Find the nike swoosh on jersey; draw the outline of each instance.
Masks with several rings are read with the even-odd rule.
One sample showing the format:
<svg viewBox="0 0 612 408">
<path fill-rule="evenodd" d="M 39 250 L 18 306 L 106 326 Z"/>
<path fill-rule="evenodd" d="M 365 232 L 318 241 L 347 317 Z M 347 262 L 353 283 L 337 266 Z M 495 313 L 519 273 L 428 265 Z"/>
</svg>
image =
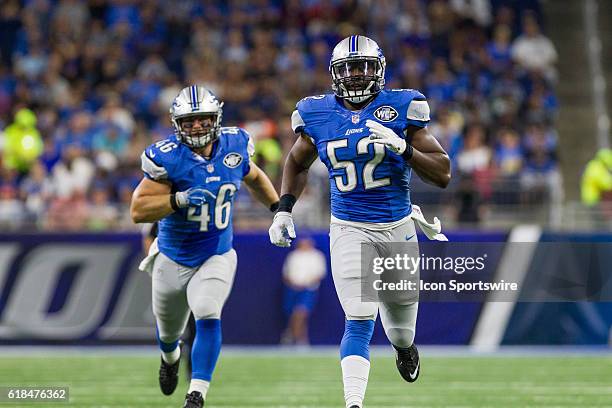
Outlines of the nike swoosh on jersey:
<svg viewBox="0 0 612 408">
<path fill-rule="evenodd" d="M 405 238 L 405 240 L 408 241 L 414 237 L 416 235 L 414 234 L 413 234 L 409 236 L 407 235 Z"/>
</svg>

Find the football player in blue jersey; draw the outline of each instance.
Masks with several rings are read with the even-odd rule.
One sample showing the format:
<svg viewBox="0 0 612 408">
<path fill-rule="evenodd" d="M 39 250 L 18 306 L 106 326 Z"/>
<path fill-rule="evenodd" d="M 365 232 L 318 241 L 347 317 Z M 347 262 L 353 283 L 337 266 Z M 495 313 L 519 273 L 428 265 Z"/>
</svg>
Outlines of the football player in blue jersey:
<svg viewBox="0 0 612 408">
<path fill-rule="evenodd" d="M 288 247 L 296 235 L 291 213 L 292 207 L 306 185 L 308 168 L 318 155 L 329 171 L 331 202 L 330 246 L 333 278 L 337 293 L 346 316 L 345 329 L 340 348 L 346 408 L 362 408 L 370 367 L 368 350 L 378 311 L 388 338 L 396 351 L 396 363 L 401 376 L 408 382 L 414 382 L 419 374 L 420 362 L 414 341 L 418 302 L 362 302 L 360 248 L 361 243 L 400 242 L 416 242 L 415 219 L 429 238 L 443 239 L 438 221 L 431 225 L 425 221 L 417 206 L 411 206 L 409 184 L 413 169 L 424 181 L 443 188 L 450 182 L 450 161 L 447 154 L 427 128 L 430 111 L 425 96 L 415 90 L 400 89 L 384 90 L 385 59 L 381 50 L 373 39 L 356 35 L 342 40 L 333 50 L 329 68 L 332 79 L 333 94 L 307 97 L 300 101 L 292 115 L 292 128 L 299 136 L 287 158 L 283 175 L 280 204 L 269 232 L 272 244 Z"/>
<path fill-rule="evenodd" d="M 242 129 L 234 127 L 221 127 L 222 103 L 208 90 L 200 85 L 183 88 L 174 101 L 170 111 L 175 134 L 146 148 L 141 157 L 144 177 L 134 192 L 131 205 L 131 215 L 135 223 L 159 221 L 158 235 L 140 269 L 151 271 L 152 277 L 153 310 L 156 320 L 158 344 L 161 350 L 161 364 L 159 372 L 159 382 L 162 393 L 171 395 L 177 386 L 180 349 L 178 341 L 184 329 L 191 309 L 196 319 L 196 333 L 192 351 L 192 377 L 184 407 L 195 408 L 203 406 L 221 346 L 221 310 L 231 290 L 237 263 L 236 253 L 232 248 L 232 206 L 235 195 L 243 180 L 256 198 L 273 211 L 278 207 L 278 196 L 269 178 L 250 159 L 254 151 L 249 135 Z"/>
</svg>

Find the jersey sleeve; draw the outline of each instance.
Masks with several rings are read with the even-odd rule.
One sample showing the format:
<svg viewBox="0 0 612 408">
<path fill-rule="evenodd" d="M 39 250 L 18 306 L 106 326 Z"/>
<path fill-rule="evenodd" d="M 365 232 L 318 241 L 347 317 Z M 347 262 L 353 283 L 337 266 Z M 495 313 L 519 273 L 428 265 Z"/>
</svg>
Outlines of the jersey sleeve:
<svg viewBox="0 0 612 408">
<path fill-rule="evenodd" d="M 291 125 L 293 130 L 295 134 L 299 134 L 303 132 L 305 127 L 305 123 L 300 112 L 297 108 L 297 105 L 296 108 L 293 112 L 291 118 Z"/>
<path fill-rule="evenodd" d="M 172 181 L 173 174 L 175 175 L 180 160 L 178 156 L 180 148 L 180 143 L 172 137 L 155 143 L 145 149 L 141 156 L 141 167 L 146 177 L 152 180 L 158 181 L 163 180 L 168 180 Z"/>
<path fill-rule="evenodd" d="M 164 180 L 168 180 L 168 171 L 165 165 L 160 159 L 159 155 L 155 151 L 154 147 L 148 147 L 141 155 L 141 167 L 144 174 L 147 178 L 155 181 Z"/>
<path fill-rule="evenodd" d="M 409 103 L 406 112 L 406 119 L 408 124 L 419 127 L 426 127 L 430 120 L 430 109 L 427 101 L 424 95 L 414 90 Z"/>
<path fill-rule="evenodd" d="M 330 95 L 316 95 L 304 98 L 297 103 L 296 107 L 291 116 L 291 124 L 293 131 L 297 134 L 304 134 L 309 137 L 313 144 L 315 144 L 321 129 L 329 123 L 329 118 L 332 111 L 332 99 Z"/>
</svg>

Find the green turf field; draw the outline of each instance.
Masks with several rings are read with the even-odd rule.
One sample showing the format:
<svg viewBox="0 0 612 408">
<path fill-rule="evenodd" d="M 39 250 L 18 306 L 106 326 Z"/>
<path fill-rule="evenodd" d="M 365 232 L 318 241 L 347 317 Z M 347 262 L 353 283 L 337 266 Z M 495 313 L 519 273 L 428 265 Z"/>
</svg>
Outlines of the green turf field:
<svg viewBox="0 0 612 408">
<path fill-rule="evenodd" d="M 612 357 L 600 355 L 579 357 L 570 355 L 542 357 L 422 357 L 422 373 L 417 383 L 407 384 L 397 375 L 392 357 L 374 357 L 366 401 L 366 408 L 386 407 L 612 407 Z M 0 385 L 68 385 L 70 389 L 70 404 L 0 404 L 0 406 L 29 407 L 69 406 L 74 407 L 181 407 L 183 395 L 186 389 L 183 381 L 173 397 L 165 397 L 158 390 L 156 375 L 158 364 L 157 356 L 96 356 L 87 357 L 0 357 Z M 233 354 L 221 358 L 206 407 L 281 407 L 344 408 L 339 365 L 334 357 L 277 355 L 254 356 Z"/>
</svg>

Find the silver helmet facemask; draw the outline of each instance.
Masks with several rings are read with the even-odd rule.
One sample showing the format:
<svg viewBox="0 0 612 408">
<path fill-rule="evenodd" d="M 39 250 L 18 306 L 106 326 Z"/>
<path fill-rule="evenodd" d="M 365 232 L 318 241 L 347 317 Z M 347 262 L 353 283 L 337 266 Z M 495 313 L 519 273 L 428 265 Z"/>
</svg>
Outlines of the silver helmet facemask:
<svg viewBox="0 0 612 408">
<path fill-rule="evenodd" d="M 332 79 L 332 88 L 337 97 L 348 100 L 353 103 L 361 103 L 380 92 L 384 88 L 385 80 L 385 59 L 380 48 L 376 42 L 365 36 L 356 35 L 345 38 L 337 44 L 332 53 L 329 68 Z"/>
<path fill-rule="evenodd" d="M 375 58 L 370 58 L 359 57 L 355 58 L 348 58 L 334 62 L 330 68 L 332 77 L 334 93 L 339 97 L 355 103 L 359 103 L 380 92 L 384 84 L 384 72 L 383 67 L 379 60 Z"/>
<path fill-rule="evenodd" d="M 204 147 L 218 139 L 221 131 L 222 111 L 223 103 L 218 100 L 213 93 L 201 86 L 191 86 L 183 89 L 175 99 L 170 110 L 170 116 L 177 139 L 191 148 L 200 148 Z M 194 123 L 196 118 L 203 122 L 198 126 Z"/>
<path fill-rule="evenodd" d="M 204 147 L 218 139 L 220 133 L 221 113 L 213 113 L 209 114 L 200 113 L 190 116 L 183 116 L 173 121 L 175 132 L 179 140 L 189 146 L 195 148 L 199 148 Z M 207 122 L 210 118 L 212 126 L 204 126 L 202 123 L 199 128 L 195 129 L 194 122 L 196 118 L 201 120 L 203 122 Z"/>
</svg>

